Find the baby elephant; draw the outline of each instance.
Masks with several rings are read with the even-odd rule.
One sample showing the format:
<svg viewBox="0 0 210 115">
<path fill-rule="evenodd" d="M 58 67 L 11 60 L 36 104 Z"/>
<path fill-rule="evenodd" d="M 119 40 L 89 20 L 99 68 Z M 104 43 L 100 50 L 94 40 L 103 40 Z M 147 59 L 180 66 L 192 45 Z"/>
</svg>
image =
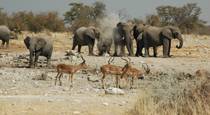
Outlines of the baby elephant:
<svg viewBox="0 0 210 115">
<path fill-rule="evenodd" d="M 52 57 L 53 46 L 52 42 L 49 38 L 43 37 L 29 37 L 27 36 L 24 40 L 24 42 L 26 46 L 30 53 L 30 58 L 29 67 L 33 67 L 37 66 L 38 57 L 41 56 L 45 56 L 47 59 L 47 64 L 48 68 L 50 64 L 51 55 Z"/>
<path fill-rule="evenodd" d="M 2 46 L 1 46 L 3 49 L 6 42 L 6 46 L 8 49 L 9 45 L 9 40 L 12 39 L 17 39 L 17 35 L 13 32 L 6 26 L 4 25 L 0 25 L 0 40 L 2 40 Z"/>
</svg>

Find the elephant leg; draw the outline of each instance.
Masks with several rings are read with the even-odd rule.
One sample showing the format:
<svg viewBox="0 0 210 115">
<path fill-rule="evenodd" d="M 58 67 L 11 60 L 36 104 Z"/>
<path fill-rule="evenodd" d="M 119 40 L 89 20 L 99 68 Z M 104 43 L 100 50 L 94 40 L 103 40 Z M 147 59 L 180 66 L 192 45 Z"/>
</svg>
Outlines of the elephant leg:
<svg viewBox="0 0 210 115">
<path fill-rule="evenodd" d="M 36 68 L 37 65 L 39 56 L 37 54 L 35 57 L 34 65 Z"/>
<path fill-rule="evenodd" d="M 142 50 L 144 47 L 143 43 L 141 42 L 140 41 L 137 45 L 136 57 L 137 56 L 143 56 L 142 51 Z"/>
<path fill-rule="evenodd" d="M 163 39 L 163 57 L 165 58 L 169 57 L 168 52 L 169 54 L 169 46 L 170 42 L 169 44 L 170 41 L 167 39 Z"/>
<path fill-rule="evenodd" d="M 30 56 L 29 67 L 32 68 L 34 67 L 34 52 L 32 51 L 30 51 Z"/>
<path fill-rule="evenodd" d="M 76 41 L 74 40 L 77 38 L 73 38 L 73 43 L 72 50 L 75 50 L 76 46 L 78 45 Z"/>
<path fill-rule="evenodd" d="M 120 56 L 125 56 L 125 45 L 121 45 L 120 48 Z"/>
<path fill-rule="evenodd" d="M 139 57 L 137 56 L 139 56 L 140 44 L 138 40 L 136 40 L 136 45 L 137 47 L 135 56 Z"/>
<path fill-rule="evenodd" d="M 148 40 L 147 39 L 143 39 L 142 41 L 144 45 L 145 53 L 145 57 L 149 57 L 149 50 L 150 44 Z"/>
<path fill-rule="evenodd" d="M 157 47 L 154 46 L 153 49 L 154 57 L 157 57 Z"/>
<path fill-rule="evenodd" d="M 6 43 L 6 48 L 9 48 L 9 40 L 7 40 Z"/>
<path fill-rule="evenodd" d="M 2 40 L 2 43 L 1 48 L 5 48 L 4 47 L 6 41 L 4 40 Z"/>
<path fill-rule="evenodd" d="M 72 50 L 76 50 L 75 49 L 77 45 L 74 43 L 73 42 Z"/>
<path fill-rule="evenodd" d="M 51 60 L 48 56 L 47 58 L 47 67 L 50 67 L 50 62 Z"/>
<path fill-rule="evenodd" d="M 129 56 L 133 56 L 133 48 L 131 47 L 133 47 L 131 43 L 130 43 L 126 45 L 126 47 L 129 53 Z"/>
<path fill-rule="evenodd" d="M 89 47 L 89 55 L 92 56 L 94 55 L 93 50 L 93 48 L 94 44 L 90 44 Z"/>
<path fill-rule="evenodd" d="M 149 47 L 145 47 L 145 57 L 149 57 Z"/>
<path fill-rule="evenodd" d="M 112 46 L 108 47 L 107 52 L 110 56 L 111 52 L 110 54 L 111 48 L 111 47 Z"/>
<path fill-rule="evenodd" d="M 171 47 L 171 40 L 169 40 L 169 45 L 168 56 L 171 57 L 170 53 Z"/>
<path fill-rule="evenodd" d="M 118 56 L 118 52 L 117 54 L 119 46 L 120 45 L 115 44 L 114 48 L 115 46 L 114 51 L 115 49 L 113 56 Z"/>
<path fill-rule="evenodd" d="M 144 47 L 145 46 L 141 43 L 139 47 L 139 53 L 138 51 L 139 56 L 143 56 L 142 50 Z"/>
<path fill-rule="evenodd" d="M 81 53 L 81 47 L 83 46 L 79 45 L 78 46 L 78 53 Z"/>
<path fill-rule="evenodd" d="M 37 66 L 39 55 L 42 53 L 38 52 L 36 53 L 35 54 L 34 66 L 36 67 Z"/>
</svg>

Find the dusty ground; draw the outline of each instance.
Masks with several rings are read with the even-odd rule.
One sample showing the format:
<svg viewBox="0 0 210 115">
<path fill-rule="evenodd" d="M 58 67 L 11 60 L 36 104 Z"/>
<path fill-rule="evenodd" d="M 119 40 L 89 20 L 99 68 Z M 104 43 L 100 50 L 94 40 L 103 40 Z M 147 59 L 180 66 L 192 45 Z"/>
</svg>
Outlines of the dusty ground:
<svg viewBox="0 0 210 115">
<path fill-rule="evenodd" d="M 210 70 L 210 37 L 204 36 L 184 35 L 184 47 L 179 50 L 175 49 L 175 45 L 177 42 L 173 41 L 172 58 L 162 58 L 161 47 L 159 50 L 159 58 L 131 57 L 135 67 L 141 68 L 140 62 L 145 62 L 149 64 L 152 74 L 146 76 L 144 80 L 137 80 L 135 83 L 135 88 L 133 89 L 124 88 L 125 95 L 105 95 L 104 91 L 101 87 L 100 82 L 91 82 L 87 80 L 87 76 L 93 79 L 100 79 L 101 75 L 98 76 L 94 74 L 82 72 L 75 74 L 74 79 L 74 88 L 70 89 L 67 77 L 62 78 L 63 86 L 54 86 L 54 79 L 57 73 L 56 73 L 55 69 L 48 69 L 45 67 L 39 67 L 35 69 L 25 68 L 28 64 L 27 59 L 20 58 L 27 56 L 28 52 L 24 46 L 23 41 L 24 36 L 21 36 L 20 40 L 12 40 L 9 49 L 0 49 L 0 66 L 1 64 L 0 73 L 0 115 L 9 115 L 13 114 L 18 115 L 35 115 L 39 114 L 66 115 L 72 114 L 91 115 L 121 115 L 133 108 L 138 96 L 141 95 L 140 91 L 150 87 L 157 88 L 157 91 L 162 89 L 162 87 L 156 87 L 162 82 L 155 82 L 163 80 L 163 79 L 158 78 L 157 73 L 164 73 L 168 78 L 173 77 L 173 74 L 177 73 L 192 74 L 199 69 L 205 69 Z M 65 56 L 65 50 L 71 48 L 71 41 L 68 36 L 68 34 L 58 34 L 52 34 L 54 42 L 54 53 L 52 59 L 52 64 L 55 65 L 61 63 L 71 64 L 72 62 Z M 84 53 L 84 57 L 87 61 L 87 64 L 92 68 L 97 68 L 106 63 L 109 57 L 104 57 L 88 56 Z M 113 63 L 123 67 L 124 63 L 120 58 L 116 58 Z M 114 86 L 114 78 L 110 76 L 107 81 L 107 86 Z M 46 80 L 35 80 L 44 73 L 48 74 Z M 74 63 L 79 63 L 81 59 L 76 59 Z M 41 58 L 39 65 L 43 63 L 44 58 Z M 83 52 L 87 51 L 87 48 L 82 48 Z M 165 82 L 169 82 L 166 79 Z"/>
</svg>

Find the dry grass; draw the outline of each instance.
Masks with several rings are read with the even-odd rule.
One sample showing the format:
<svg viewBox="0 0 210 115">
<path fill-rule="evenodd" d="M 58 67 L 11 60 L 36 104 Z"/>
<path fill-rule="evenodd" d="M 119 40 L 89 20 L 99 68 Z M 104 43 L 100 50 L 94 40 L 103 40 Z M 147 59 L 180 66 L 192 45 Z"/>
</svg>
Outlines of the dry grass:
<svg viewBox="0 0 210 115">
<path fill-rule="evenodd" d="M 209 79 L 205 79 L 199 80 L 196 77 L 198 76 L 193 76 L 185 74 L 181 74 L 174 76 L 169 76 L 174 78 L 170 80 L 167 78 L 169 81 L 165 80 L 160 84 L 155 84 L 160 88 L 154 89 L 149 89 L 151 88 L 145 89 L 146 90 L 140 92 L 139 98 L 134 108 L 128 113 L 125 114 L 130 115 L 209 115 L 210 113 L 210 84 Z M 185 78 L 183 77 L 187 78 L 182 80 L 179 78 Z"/>
</svg>

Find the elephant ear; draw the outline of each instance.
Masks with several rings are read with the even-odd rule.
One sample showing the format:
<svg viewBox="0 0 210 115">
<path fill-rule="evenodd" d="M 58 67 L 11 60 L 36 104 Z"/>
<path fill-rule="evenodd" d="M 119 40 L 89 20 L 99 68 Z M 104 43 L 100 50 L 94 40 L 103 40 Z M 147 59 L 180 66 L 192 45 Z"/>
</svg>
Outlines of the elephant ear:
<svg viewBox="0 0 210 115">
<path fill-rule="evenodd" d="M 25 45 L 27 48 L 28 50 L 30 46 L 30 41 L 31 39 L 28 35 L 24 40 Z"/>
<path fill-rule="evenodd" d="M 95 38 L 98 39 L 100 38 L 100 31 L 96 28 L 92 27 L 92 28 L 94 32 Z"/>
<path fill-rule="evenodd" d="M 122 39 L 124 36 L 124 28 L 125 24 L 121 22 L 120 21 L 117 25 L 117 29 L 119 34 L 121 37 Z"/>
<path fill-rule="evenodd" d="M 178 28 L 174 27 L 171 27 L 171 30 L 174 38 L 178 38 L 181 33 L 181 32 Z"/>
<path fill-rule="evenodd" d="M 161 35 L 165 37 L 167 37 L 165 38 L 172 40 L 170 39 L 174 39 L 174 37 L 172 32 L 170 28 L 163 28 L 161 32 Z"/>
<path fill-rule="evenodd" d="M 93 28 L 87 28 L 84 33 L 86 37 L 87 36 L 90 38 L 95 39 L 96 38 L 95 33 Z"/>
<path fill-rule="evenodd" d="M 36 51 L 41 50 L 44 46 L 45 48 L 46 43 L 47 44 L 46 40 L 42 38 L 38 38 L 36 44 L 35 49 Z"/>
<path fill-rule="evenodd" d="M 135 25 L 132 30 L 133 30 L 133 35 L 135 39 L 137 39 L 139 35 L 143 32 L 143 29 L 145 25 L 143 24 L 140 25 L 139 23 L 139 25 Z"/>
</svg>

